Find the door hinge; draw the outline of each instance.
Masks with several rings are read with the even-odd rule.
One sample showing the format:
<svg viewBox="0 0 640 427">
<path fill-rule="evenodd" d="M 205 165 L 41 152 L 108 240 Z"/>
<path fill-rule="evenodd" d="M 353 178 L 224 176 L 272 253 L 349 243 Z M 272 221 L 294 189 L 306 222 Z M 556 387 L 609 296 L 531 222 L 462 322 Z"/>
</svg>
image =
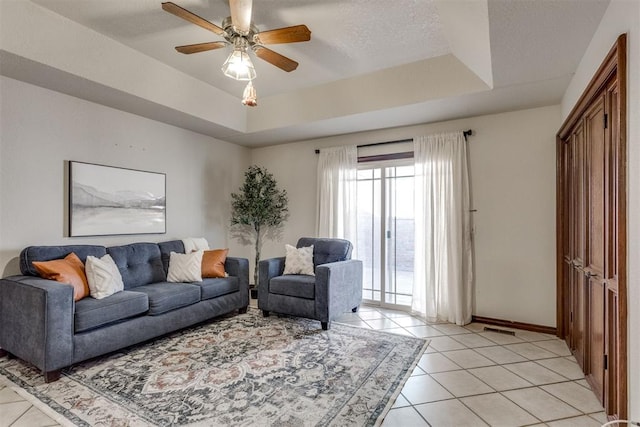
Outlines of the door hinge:
<svg viewBox="0 0 640 427">
<path fill-rule="evenodd" d="M 570 312 L 570 322 L 573 322 L 573 312 Z"/>
<path fill-rule="evenodd" d="M 604 114 L 604 127 L 605 129 L 608 128 L 608 114 Z"/>
<path fill-rule="evenodd" d="M 603 363 L 604 370 L 607 370 L 608 368 L 608 358 L 607 354 L 602 355 L 604 356 Z"/>
<path fill-rule="evenodd" d="M 386 237 L 387 239 L 391 239 L 392 235 L 391 236 L 391 232 L 392 231 L 388 230 L 386 232 Z"/>
</svg>

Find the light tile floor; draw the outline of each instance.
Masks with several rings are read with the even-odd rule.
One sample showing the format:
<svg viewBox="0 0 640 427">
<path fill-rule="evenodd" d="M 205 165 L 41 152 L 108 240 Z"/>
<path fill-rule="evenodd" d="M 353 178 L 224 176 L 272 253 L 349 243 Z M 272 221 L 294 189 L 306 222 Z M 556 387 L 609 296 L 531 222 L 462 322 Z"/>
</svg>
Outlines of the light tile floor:
<svg viewBox="0 0 640 427">
<path fill-rule="evenodd" d="M 431 339 L 431 343 L 402 390 L 393 407 L 384 420 L 382 427 L 497 426 L 599 426 L 607 421 L 603 409 L 588 387 L 583 375 L 564 342 L 551 335 L 515 330 L 515 336 L 485 331 L 483 324 L 475 323 L 462 327 L 446 323 L 429 324 L 404 312 L 367 306 L 363 306 L 359 312 L 344 315 L 337 322 L 361 327 Z M 0 376 L 0 427 L 34 427 L 57 426 L 56 422 L 6 385 Z"/>
<path fill-rule="evenodd" d="M 464 327 L 443 323 L 430 324 L 403 312 L 367 306 L 363 306 L 358 313 L 350 313 L 341 317 L 338 322 L 366 328 L 382 330 L 430 339 L 431 343 L 402 390 L 393 407 L 384 420 L 382 427 L 461 426 L 600 426 L 607 421 L 603 408 L 589 388 L 578 365 L 563 341 L 552 335 L 499 327 L 498 329 L 513 331 L 515 336 L 484 330 L 485 324 L 473 323 Z"/>
</svg>

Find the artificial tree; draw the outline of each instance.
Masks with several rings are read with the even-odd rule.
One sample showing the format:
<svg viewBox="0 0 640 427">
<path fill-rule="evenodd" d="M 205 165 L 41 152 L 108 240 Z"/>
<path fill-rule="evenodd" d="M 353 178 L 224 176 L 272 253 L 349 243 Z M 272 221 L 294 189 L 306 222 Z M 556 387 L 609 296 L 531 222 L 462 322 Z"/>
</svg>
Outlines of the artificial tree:
<svg viewBox="0 0 640 427">
<path fill-rule="evenodd" d="M 232 203 L 231 224 L 233 236 L 245 245 L 254 243 L 255 254 L 254 273 L 254 285 L 258 284 L 258 266 L 263 238 L 275 238 L 280 231 L 283 224 L 288 218 L 288 200 L 286 191 L 278 189 L 277 182 L 271 173 L 264 168 L 253 165 L 245 173 L 245 180 L 238 193 L 231 193 Z"/>
</svg>

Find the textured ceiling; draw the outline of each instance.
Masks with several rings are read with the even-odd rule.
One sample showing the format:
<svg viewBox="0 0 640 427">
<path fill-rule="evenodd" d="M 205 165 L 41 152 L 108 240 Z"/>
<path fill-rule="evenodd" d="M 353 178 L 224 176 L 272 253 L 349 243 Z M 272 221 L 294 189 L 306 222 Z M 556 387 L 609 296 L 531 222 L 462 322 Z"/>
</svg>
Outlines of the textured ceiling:
<svg viewBox="0 0 640 427">
<path fill-rule="evenodd" d="M 220 68 L 229 51 L 225 49 L 189 55 L 178 54 L 173 46 L 220 40 L 218 36 L 161 10 L 160 0 L 0 0 L 0 74 L 18 79 L 247 146 L 258 146 L 366 130 L 431 122 L 558 103 L 610 0 L 253 0 L 253 20 L 260 31 L 305 23 L 312 32 L 310 42 L 270 46 L 273 50 L 300 62 L 298 69 L 288 74 L 256 57 L 258 108 L 248 109 L 239 103 L 244 84 L 223 76 Z M 173 0 L 177 4 L 219 25 L 229 13 L 228 0 Z"/>
<path fill-rule="evenodd" d="M 550 79 L 573 74 L 576 67 L 591 39 L 608 3 L 585 0 L 581 1 L 551 0 L 523 1 L 507 0 L 490 0 L 489 5 L 492 62 L 494 69 L 494 81 L 500 86 Z"/>
<path fill-rule="evenodd" d="M 352 1 L 336 0 L 255 0 L 253 7 L 253 20 L 259 31 L 301 24 L 307 25 L 312 31 L 311 42 L 269 46 L 274 50 L 300 63 L 296 71 L 287 73 L 255 57 L 253 61 L 258 75 L 255 84 L 262 97 L 295 90 L 448 53 L 449 49 L 434 3 L 429 0 L 406 1 L 402 0 L 356 0 Z M 231 94 L 239 98 L 245 83 L 236 82 L 224 76 L 220 69 L 231 48 L 188 55 L 177 53 L 173 46 L 223 40 L 217 35 L 163 11 L 159 0 L 34 0 L 34 2 Z M 224 0 L 174 0 L 175 3 L 219 26 L 224 18 L 230 15 L 228 2 Z"/>
</svg>

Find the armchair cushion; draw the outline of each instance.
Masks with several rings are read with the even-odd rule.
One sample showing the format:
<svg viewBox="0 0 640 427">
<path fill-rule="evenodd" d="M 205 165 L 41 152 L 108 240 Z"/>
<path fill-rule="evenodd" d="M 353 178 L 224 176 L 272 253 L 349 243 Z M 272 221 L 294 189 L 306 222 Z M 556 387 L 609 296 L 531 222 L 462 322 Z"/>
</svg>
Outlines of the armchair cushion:
<svg viewBox="0 0 640 427">
<path fill-rule="evenodd" d="M 315 299 L 315 277 L 307 275 L 286 275 L 284 276 L 279 276 L 272 279 L 269 284 L 269 293 L 309 299 Z"/>
<path fill-rule="evenodd" d="M 313 258 L 314 267 L 323 264 L 347 260 L 351 259 L 352 245 L 348 240 L 328 238 L 314 238 L 304 237 L 299 239 L 297 246 L 298 248 L 310 246 L 314 245 Z"/>
</svg>

